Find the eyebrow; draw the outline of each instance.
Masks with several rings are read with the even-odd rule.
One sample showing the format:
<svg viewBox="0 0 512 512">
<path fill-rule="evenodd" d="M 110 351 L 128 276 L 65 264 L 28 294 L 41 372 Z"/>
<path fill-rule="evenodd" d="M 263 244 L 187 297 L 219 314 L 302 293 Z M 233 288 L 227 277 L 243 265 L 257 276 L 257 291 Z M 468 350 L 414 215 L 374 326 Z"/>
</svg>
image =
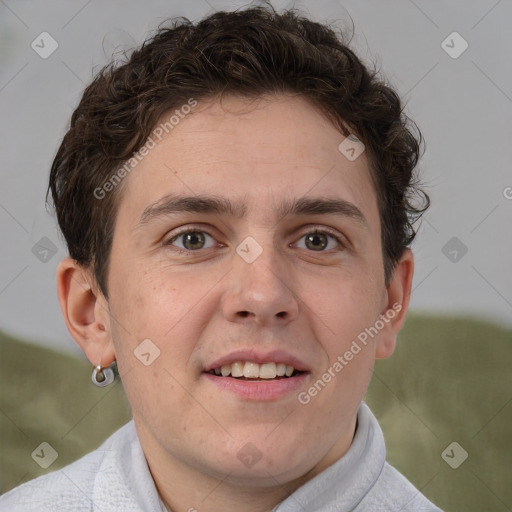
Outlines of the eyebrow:
<svg viewBox="0 0 512 512">
<path fill-rule="evenodd" d="M 215 196 L 195 195 L 197 196 L 166 196 L 145 209 L 140 218 L 139 224 L 145 224 L 156 218 L 184 212 L 195 213 L 206 213 L 223 215 L 227 214 L 236 218 L 243 218 L 247 212 L 247 205 L 240 203 L 235 204 L 227 198 Z M 314 197 L 302 197 L 296 199 L 284 201 L 276 210 L 276 214 L 281 218 L 289 215 L 294 216 L 320 215 L 331 214 L 352 219 L 368 228 L 368 222 L 360 209 L 352 203 L 346 200 L 336 198 Z"/>
</svg>

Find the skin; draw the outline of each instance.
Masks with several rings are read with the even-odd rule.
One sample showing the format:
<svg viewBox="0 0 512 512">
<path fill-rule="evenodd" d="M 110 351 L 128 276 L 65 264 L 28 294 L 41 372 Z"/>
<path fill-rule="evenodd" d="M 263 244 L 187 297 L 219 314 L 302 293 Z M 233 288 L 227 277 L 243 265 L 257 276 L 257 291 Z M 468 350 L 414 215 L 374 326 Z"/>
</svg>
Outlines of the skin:
<svg viewBox="0 0 512 512">
<path fill-rule="evenodd" d="M 354 436 L 357 410 L 369 383 L 376 358 L 387 358 L 394 350 L 396 337 L 404 322 L 409 300 L 413 270 L 413 254 L 406 249 L 389 284 L 385 284 L 377 200 L 365 153 L 351 163 L 337 148 L 345 137 L 305 99 L 282 95 L 252 100 L 236 97 L 201 102 L 125 177 L 115 228 L 108 278 L 109 301 L 99 291 L 91 273 L 67 258 L 58 269 L 59 299 L 68 328 L 93 365 L 117 362 L 146 459 L 160 494 L 174 512 L 196 509 L 211 512 L 235 508 L 254 512 L 268 510 L 346 453 Z M 307 380 L 298 391 L 272 401 L 244 400 L 213 385 L 202 373 L 207 364 L 239 348 L 260 350 L 283 349 L 308 364 Z M 170 194 L 214 195 L 244 204 L 248 210 L 242 219 L 226 214 L 181 212 L 139 223 L 143 212 Z M 296 399 L 299 391 L 307 390 L 350 346 L 356 336 L 396 304 L 403 309 L 305 406 Z M 364 214 L 365 222 L 332 214 L 280 217 L 274 209 L 284 201 L 305 196 L 343 199 L 352 203 Z M 173 238 L 183 226 L 206 234 L 203 248 L 177 253 L 187 247 L 183 237 Z M 235 250 L 247 236 L 253 237 L 264 250 L 254 262 L 246 263 Z M 160 349 L 160 356 L 147 366 L 134 356 L 134 350 L 147 337 Z M 328 236 L 321 239 L 329 245 L 319 250 L 305 243 L 313 228 L 333 230 L 343 244 Z M 251 468 L 242 464 L 236 454 L 250 441 L 263 456 Z"/>
</svg>

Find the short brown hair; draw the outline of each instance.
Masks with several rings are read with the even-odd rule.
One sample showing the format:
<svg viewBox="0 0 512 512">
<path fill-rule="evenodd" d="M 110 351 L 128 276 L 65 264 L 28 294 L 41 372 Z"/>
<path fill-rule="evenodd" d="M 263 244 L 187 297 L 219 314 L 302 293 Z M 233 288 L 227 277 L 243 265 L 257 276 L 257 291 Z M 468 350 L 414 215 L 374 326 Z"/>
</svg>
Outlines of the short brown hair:
<svg viewBox="0 0 512 512">
<path fill-rule="evenodd" d="M 377 194 L 381 225 L 384 268 L 386 284 L 390 281 L 395 265 L 416 234 L 412 225 L 431 204 L 428 195 L 419 188 L 414 172 L 419 156 L 422 138 L 416 126 L 403 112 L 403 106 L 396 92 L 380 78 L 375 70 L 370 71 L 344 42 L 344 36 L 327 26 L 305 18 L 294 9 L 278 13 L 270 6 L 231 12 L 218 12 L 194 24 L 185 18 L 174 19 L 168 22 L 121 63 L 113 62 L 101 69 L 84 93 L 52 165 L 49 184 L 60 227 L 66 240 L 71 257 L 83 266 L 92 268 L 103 295 L 107 296 L 107 273 L 121 186 L 99 200 L 93 192 L 108 180 L 112 173 L 144 145 L 154 127 L 164 113 L 186 103 L 192 97 L 199 100 L 226 94 L 256 97 L 268 94 L 291 93 L 306 98 L 330 119 L 344 135 L 355 134 L 365 145 Z"/>
</svg>

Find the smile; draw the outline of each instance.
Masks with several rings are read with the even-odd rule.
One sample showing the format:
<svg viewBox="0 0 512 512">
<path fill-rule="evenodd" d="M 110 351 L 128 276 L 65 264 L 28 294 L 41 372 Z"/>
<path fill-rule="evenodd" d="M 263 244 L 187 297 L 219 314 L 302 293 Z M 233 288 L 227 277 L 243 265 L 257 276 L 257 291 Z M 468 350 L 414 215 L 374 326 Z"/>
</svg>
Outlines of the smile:
<svg viewBox="0 0 512 512">
<path fill-rule="evenodd" d="M 283 363 L 269 362 L 261 364 L 250 361 L 237 361 L 231 364 L 227 364 L 217 368 L 210 370 L 209 374 L 225 377 L 231 377 L 239 379 L 253 379 L 255 380 L 264 379 L 289 378 L 303 372 L 296 370 L 293 366 Z"/>
</svg>

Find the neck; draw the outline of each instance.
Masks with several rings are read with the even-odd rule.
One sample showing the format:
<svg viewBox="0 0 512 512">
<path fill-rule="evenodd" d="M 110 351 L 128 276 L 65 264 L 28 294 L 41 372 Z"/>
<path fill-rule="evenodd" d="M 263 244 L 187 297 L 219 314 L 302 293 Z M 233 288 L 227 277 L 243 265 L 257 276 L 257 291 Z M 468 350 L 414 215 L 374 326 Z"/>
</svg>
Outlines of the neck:
<svg viewBox="0 0 512 512">
<path fill-rule="evenodd" d="M 262 488 L 256 494 L 254 489 L 247 489 L 231 486 L 221 481 L 217 481 L 215 485 L 208 486 L 204 493 L 198 493 L 200 485 L 193 489 L 184 489 L 174 485 L 168 486 L 152 472 L 156 484 L 163 504 L 167 512 L 213 512 L 229 510 L 243 510 L 249 512 L 270 512 L 291 493 L 287 488 L 278 486 L 274 489 Z M 160 485 L 156 482 L 160 480 Z"/>
</svg>

